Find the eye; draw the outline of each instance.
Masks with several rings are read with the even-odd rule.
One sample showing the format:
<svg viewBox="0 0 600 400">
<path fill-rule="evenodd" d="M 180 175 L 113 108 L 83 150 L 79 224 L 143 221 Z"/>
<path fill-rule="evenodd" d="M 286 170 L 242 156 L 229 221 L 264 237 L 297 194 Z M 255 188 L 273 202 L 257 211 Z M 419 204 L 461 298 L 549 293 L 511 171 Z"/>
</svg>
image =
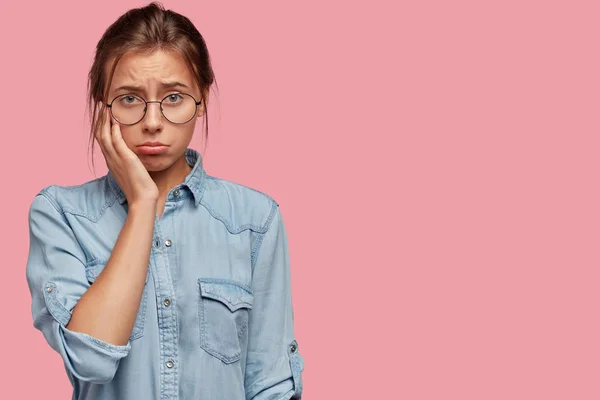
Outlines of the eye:
<svg viewBox="0 0 600 400">
<path fill-rule="evenodd" d="M 176 104 L 180 102 L 183 98 L 180 94 L 174 93 L 176 94 L 172 94 L 166 97 L 165 101 L 169 104 Z"/>
<path fill-rule="evenodd" d="M 141 101 L 139 98 L 133 95 L 125 95 L 120 98 L 120 102 L 125 105 L 129 105 L 133 104 L 137 101 Z"/>
</svg>

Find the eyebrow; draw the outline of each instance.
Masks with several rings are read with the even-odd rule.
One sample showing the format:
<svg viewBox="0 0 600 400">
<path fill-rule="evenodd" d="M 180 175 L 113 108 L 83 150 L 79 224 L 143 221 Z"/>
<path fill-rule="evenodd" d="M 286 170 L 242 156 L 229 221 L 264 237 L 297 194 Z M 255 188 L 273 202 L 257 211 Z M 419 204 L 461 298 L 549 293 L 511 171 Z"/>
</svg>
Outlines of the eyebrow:
<svg viewBox="0 0 600 400">
<path fill-rule="evenodd" d="M 159 85 L 163 88 L 167 88 L 180 87 L 189 88 L 188 86 L 180 82 L 175 81 L 173 82 L 163 82 Z M 130 85 L 124 85 L 115 89 L 115 91 L 123 90 L 136 91 L 142 91 L 145 89 L 144 88 L 140 86 Z"/>
</svg>

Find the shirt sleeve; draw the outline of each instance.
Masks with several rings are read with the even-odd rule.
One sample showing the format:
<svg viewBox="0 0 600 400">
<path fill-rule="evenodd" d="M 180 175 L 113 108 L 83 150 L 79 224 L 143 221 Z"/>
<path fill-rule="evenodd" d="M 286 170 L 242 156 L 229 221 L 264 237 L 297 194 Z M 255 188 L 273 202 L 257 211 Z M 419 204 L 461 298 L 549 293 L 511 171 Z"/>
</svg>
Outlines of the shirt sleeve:
<svg viewBox="0 0 600 400">
<path fill-rule="evenodd" d="M 112 380 L 117 370 L 120 359 L 128 355 L 131 348 L 130 342 L 123 346 L 113 345 L 84 333 L 72 331 L 66 328 L 71 318 L 73 309 L 90 284 L 87 279 L 85 269 L 85 255 L 64 215 L 56 201 L 46 188 L 36 195 L 30 206 L 28 220 L 29 224 L 30 244 L 26 268 L 26 276 L 32 299 L 32 314 L 35 328 L 41 331 L 46 341 L 62 358 L 68 371 L 80 380 L 103 384 Z"/>
<path fill-rule="evenodd" d="M 246 398 L 254 400 L 279 399 L 301 399 L 303 385 L 301 374 L 304 368 L 304 361 L 299 352 L 299 347 L 294 334 L 288 245 L 286 232 L 278 205 L 274 202 L 271 222 L 267 232 L 263 234 L 262 239 L 254 264 L 252 286 L 254 296 L 252 309 L 250 311 L 248 349 L 245 377 Z"/>
</svg>

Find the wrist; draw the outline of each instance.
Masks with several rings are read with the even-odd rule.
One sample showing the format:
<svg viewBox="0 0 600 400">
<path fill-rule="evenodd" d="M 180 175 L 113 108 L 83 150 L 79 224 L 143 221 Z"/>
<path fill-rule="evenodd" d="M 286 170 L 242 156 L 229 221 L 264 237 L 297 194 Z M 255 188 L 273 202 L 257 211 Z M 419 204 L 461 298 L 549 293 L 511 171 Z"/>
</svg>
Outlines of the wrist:
<svg viewBox="0 0 600 400">
<path fill-rule="evenodd" d="M 158 199 L 147 198 L 149 199 L 140 199 L 133 202 L 129 205 L 129 213 L 152 213 L 153 216 L 156 212 L 158 204 Z"/>
</svg>

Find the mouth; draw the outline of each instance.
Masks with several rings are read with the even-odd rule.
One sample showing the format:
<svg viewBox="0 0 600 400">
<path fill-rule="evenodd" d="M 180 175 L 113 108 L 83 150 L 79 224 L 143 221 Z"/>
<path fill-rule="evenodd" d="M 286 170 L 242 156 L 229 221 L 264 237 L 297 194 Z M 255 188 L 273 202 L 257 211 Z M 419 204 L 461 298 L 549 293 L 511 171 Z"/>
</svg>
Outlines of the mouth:
<svg viewBox="0 0 600 400">
<path fill-rule="evenodd" d="M 137 145 L 138 151 L 139 153 L 147 155 L 152 155 L 159 154 L 163 153 L 167 151 L 169 146 L 166 145 L 160 142 L 147 142 L 143 144 L 138 146 Z"/>
<path fill-rule="evenodd" d="M 146 147 L 153 147 L 164 146 L 168 146 L 165 144 L 157 141 L 153 142 L 148 141 L 138 146 L 139 147 L 145 146 Z"/>
</svg>

